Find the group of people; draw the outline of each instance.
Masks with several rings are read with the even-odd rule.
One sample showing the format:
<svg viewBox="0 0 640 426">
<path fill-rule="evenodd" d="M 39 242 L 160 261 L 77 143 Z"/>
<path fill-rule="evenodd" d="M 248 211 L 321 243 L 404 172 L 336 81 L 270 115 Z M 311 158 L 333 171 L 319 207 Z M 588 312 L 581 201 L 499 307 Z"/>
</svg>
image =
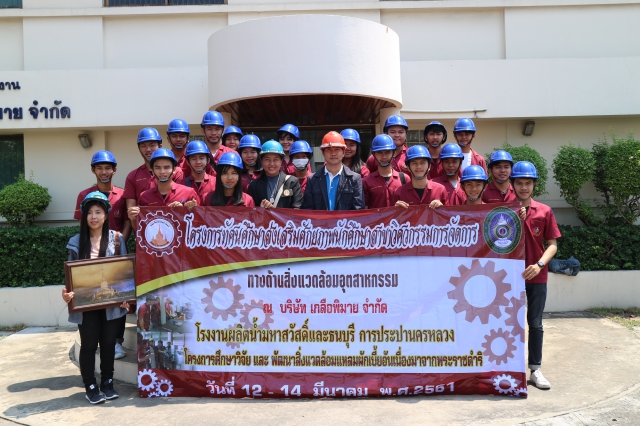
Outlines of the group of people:
<svg viewBox="0 0 640 426">
<path fill-rule="evenodd" d="M 300 131 L 294 124 L 286 124 L 277 131 L 276 139 L 262 143 L 258 136 L 244 133 L 236 126 L 225 127 L 224 117 L 216 111 L 207 111 L 200 124 L 205 141 L 190 140 L 190 128 L 183 119 L 171 120 L 167 129 L 168 148 L 163 147 L 163 139 L 156 129 L 148 127 L 138 131 L 137 146 L 144 163 L 127 175 L 124 190 L 113 185 L 112 179 L 117 170 L 117 160 L 109 151 L 98 151 L 92 157 L 91 168 L 98 182 L 78 195 L 75 218 L 81 220 L 81 234 L 89 232 L 94 245 L 94 224 L 110 228 L 114 234 L 108 234 L 109 241 L 122 239 L 122 251 L 142 206 L 192 207 L 196 206 L 286 208 L 337 211 L 381 208 L 397 206 L 403 208 L 423 204 L 435 209 L 444 206 L 521 201 L 526 251 L 526 268 L 522 274 L 525 280 L 528 307 L 527 320 L 529 327 L 529 365 L 533 385 L 547 390 L 551 386 L 541 373 L 543 331 L 542 316 L 546 299 L 547 265 L 557 251 L 556 240 L 560 235 L 552 210 L 531 198 L 538 176 L 535 166 L 527 161 L 514 162 L 511 155 L 503 150 L 492 152 L 487 166 L 485 159 L 471 148 L 476 132 L 475 122 L 468 118 L 458 118 L 453 127 L 454 143 L 447 143 L 448 130 L 438 121 L 431 122 L 424 129 L 424 144 L 406 147 L 408 125 L 403 117 L 394 114 L 386 120 L 382 133 L 373 138 L 370 157 L 363 162 L 360 136 L 354 128 L 327 132 L 320 145 L 324 163 L 315 173 L 310 173 L 313 150 L 307 141 L 300 139 Z M 107 323 L 117 323 L 117 353 L 123 353 L 121 336 L 124 332 L 124 319 L 107 310 L 107 315 L 101 314 L 103 329 L 112 329 Z M 79 260 L 95 256 L 114 255 L 114 251 L 88 249 L 90 240 L 81 238 L 78 246 Z M 95 392 L 89 394 L 96 382 L 83 372 L 88 400 L 102 402 Z M 110 363 L 101 366 L 103 384 L 113 377 L 113 358 Z M 100 223 L 90 211 L 102 206 L 103 216 Z M 92 341 L 85 352 L 81 351 L 81 371 L 83 354 L 95 348 Z M 65 300 L 70 300 L 70 294 L 64 293 Z M 79 327 L 88 328 L 81 320 Z M 70 240 L 70 258 L 73 250 Z"/>
</svg>

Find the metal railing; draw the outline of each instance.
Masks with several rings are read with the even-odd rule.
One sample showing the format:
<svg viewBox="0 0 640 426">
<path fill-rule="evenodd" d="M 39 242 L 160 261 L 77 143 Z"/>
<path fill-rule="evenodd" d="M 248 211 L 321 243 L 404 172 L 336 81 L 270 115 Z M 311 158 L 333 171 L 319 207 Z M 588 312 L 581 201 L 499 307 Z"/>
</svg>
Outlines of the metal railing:
<svg viewBox="0 0 640 426">
<path fill-rule="evenodd" d="M 162 6 L 185 5 L 203 5 L 222 4 L 226 4 L 226 0 L 104 0 L 104 7 L 111 7 L 134 6 Z"/>
</svg>

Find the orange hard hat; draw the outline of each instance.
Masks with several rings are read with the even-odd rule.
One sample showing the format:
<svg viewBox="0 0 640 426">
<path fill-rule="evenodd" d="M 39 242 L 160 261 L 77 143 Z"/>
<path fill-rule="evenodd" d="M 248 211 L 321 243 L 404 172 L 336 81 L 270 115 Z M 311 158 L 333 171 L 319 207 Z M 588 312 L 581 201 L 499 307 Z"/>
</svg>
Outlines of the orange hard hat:
<svg viewBox="0 0 640 426">
<path fill-rule="evenodd" d="M 339 147 L 346 151 L 346 145 L 343 137 L 339 133 L 335 131 L 331 131 L 324 136 L 322 140 L 321 149 L 332 147 Z"/>
</svg>

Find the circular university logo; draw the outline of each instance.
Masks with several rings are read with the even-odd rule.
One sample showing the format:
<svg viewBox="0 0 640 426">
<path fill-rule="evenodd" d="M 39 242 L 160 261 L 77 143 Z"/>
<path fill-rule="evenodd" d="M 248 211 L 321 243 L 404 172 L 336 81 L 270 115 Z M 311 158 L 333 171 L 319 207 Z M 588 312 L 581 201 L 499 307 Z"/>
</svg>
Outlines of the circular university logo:
<svg viewBox="0 0 640 426">
<path fill-rule="evenodd" d="M 175 219 L 171 213 L 164 213 L 160 210 L 152 213 L 148 213 L 138 224 L 137 237 L 140 247 L 144 248 L 148 254 L 152 254 L 158 257 L 162 257 L 163 255 L 173 253 L 173 250 L 180 245 L 180 237 L 183 233 L 179 228 L 179 222 Z"/>
<path fill-rule="evenodd" d="M 513 211 L 505 207 L 497 207 L 489 212 L 484 220 L 483 229 L 483 234 L 486 242 L 491 250 L 499 254 L 507 254 L 514 250 L 520 241 L 522 233 L 522 227 L 518 215 Z"/>
</svg>

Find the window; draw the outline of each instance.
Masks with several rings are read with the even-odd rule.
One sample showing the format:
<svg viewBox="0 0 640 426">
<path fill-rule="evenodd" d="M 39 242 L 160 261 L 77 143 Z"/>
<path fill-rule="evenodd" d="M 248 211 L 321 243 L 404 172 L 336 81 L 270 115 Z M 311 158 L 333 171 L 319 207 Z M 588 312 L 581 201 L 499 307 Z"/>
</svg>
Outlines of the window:
<svg viewBox="0 0 640 426">
<path fill-rule="evenodd" d="M 0 0 L 0 8 L 22 8 L 22 0 Z"/>
<path fill-rule="evenodd" d="M 159 6 L 182 5 L 201 5 L 222 4 L 226 4 L 226 0 L 104 0 L 105 7 L 132 6 Z"/>
<path fill-rule="evenodd" d="M 23 135 L 0 135 L 0 190 L 7 185 L 14 183 L 17 181 L 19 174 L 24 174 L 24 142 Z"/>
</svg>

